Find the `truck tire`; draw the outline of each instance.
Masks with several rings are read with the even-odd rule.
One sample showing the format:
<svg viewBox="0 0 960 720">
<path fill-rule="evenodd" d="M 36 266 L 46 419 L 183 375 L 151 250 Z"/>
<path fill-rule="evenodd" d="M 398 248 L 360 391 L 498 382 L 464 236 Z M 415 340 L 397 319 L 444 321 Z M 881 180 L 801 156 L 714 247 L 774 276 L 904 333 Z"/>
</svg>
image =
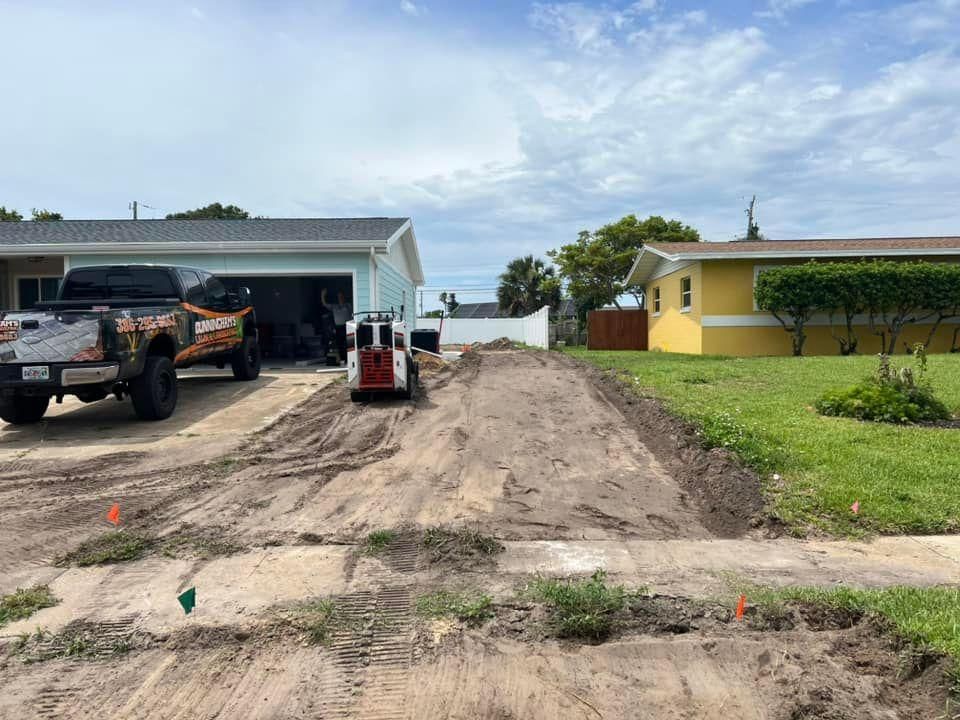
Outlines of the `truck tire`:
<svg viewBox="0 0 960 720">
<path fill-rule="evenodd" d="M 168 357 L 155 355 L 147 357 L 143 372 L 129 382 L 129 391 L 135 412 L 140 419 L 153 421 L 166 419 L 173 413 L 177 402 L 177 378 L 173 362 Z"/>
<path fill-rule="evenodd" d="M 371 393 L 357 390 L 351 390 L 350 395 L 352 402 L 365 402 L 370 400 Z"/>
<path fill-rule="evenodd" d="M 30 424 L 40 421 L 48 408 L 50 397 L 16 396 L 8 400 L 0 401 L 0 416 L 5 422 L 16 425 Z"/>
<path fill-rule="evenodd" d="M 248 336 L 243 339 L 241 344 L 234 352 L 231 357 L 231 363 L 233 374 L 235 379 L 243 381 L 255 380 L 259 375 L 261 364 L 261 358 L 258 340 L 254 337 Z"/>
</svg>

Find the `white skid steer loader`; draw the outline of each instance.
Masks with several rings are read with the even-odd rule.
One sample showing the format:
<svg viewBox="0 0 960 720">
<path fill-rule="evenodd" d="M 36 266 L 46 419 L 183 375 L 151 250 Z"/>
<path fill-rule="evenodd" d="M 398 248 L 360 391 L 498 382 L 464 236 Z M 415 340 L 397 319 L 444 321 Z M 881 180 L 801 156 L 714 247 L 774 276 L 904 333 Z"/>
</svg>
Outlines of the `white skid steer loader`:
<svg viewBox="0 0 960 720">
<path fill-rule="evenodd" d="M 351 399 L 355 402 L 369 400 L 376 394 L 394 394 L 406 399 L 414 398 L 419 379 L 418 366 L 408 348 L 406 328 L 402 311 L 398 313 L 392 309 L 388 311 L 373 311 L 354 314 L 354 318 L 346 323 L 347 368 Z"/>
</svg>

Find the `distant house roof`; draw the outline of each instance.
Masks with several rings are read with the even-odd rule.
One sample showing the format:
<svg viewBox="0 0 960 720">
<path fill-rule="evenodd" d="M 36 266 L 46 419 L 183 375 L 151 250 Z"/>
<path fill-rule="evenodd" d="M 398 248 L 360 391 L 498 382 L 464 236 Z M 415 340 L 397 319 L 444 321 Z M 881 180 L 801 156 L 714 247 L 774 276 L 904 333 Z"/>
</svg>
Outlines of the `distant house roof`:
<svg viewBox="0 0 960 720">
<path fill-rule="evenodd" d="M 943 237 L 853 238 L 782 240 L 713 242 L 669 243 L 649 243 L 642 248 L 627 277 L 629 284 L 643 284 L 662 260 L 675 262 L 682 261 L 736 259 L 817 258 L 842 257 L 911 257 L 945 255 L 960 255 L 960 236 Z"/>
<path fill-rule="evenodd" d="M 323 218 L 212 220 L 87 220 L 0 222 L 0 254 L 30 254 L 84 252 L 128 252 L 136 250 L 147 252 L 179 250 L 189 252 L 245 251 L 249 252 L 304 251 L 318 252 L 386 250 L 401 239 L 408 243 L 416 284 L 422 284 L 422 269 L 410 218 L 369 217 L 365 218 Z"/>
<path fill-rule="evenodd" d="M 497 302 L 486 302 L 482 303 L 460 303 L 450 315 L 451 318 L 462 319 L 477 319 L 510 317 L 507 313 L 500 311 Z M 576 313 L 573 299 L 563 299 L 556 311 L 551 311 L 552 317 L 573 317 Z"/>
</svg>

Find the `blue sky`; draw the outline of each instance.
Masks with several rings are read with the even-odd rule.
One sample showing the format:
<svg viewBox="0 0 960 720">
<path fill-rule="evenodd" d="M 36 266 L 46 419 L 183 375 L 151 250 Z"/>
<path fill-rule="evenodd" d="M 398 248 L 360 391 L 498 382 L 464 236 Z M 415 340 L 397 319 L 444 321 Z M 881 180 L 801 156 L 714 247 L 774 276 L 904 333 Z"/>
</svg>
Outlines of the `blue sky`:
<svg viewBox="0 0 960 720">
<path fill-rule="evenodd" d="M 412 215 L 431 288 L 459 289 L 461 301 L 488 299 L 504 262 L 521 253 L 541 253 L 626 213 L 674 216 L 697 227 L 707 240 L 729 240 L 743 231 L 747 198 L 757 193 L 761 231 L 773 237 L 960 234 L 960 0 L 870 3 L 856 0 L 773 0 L 716 4 L 664 0 L 594 3 L 421 0 L 225 2 L 0 2 L 0 62 L 8 82 L 0 108 L 0 206 L 56 208 L 70 218 L 126 217 L 130 199 L 147 203 L 146 217 L 222 200 L 268 216 Z"/>
</svg>

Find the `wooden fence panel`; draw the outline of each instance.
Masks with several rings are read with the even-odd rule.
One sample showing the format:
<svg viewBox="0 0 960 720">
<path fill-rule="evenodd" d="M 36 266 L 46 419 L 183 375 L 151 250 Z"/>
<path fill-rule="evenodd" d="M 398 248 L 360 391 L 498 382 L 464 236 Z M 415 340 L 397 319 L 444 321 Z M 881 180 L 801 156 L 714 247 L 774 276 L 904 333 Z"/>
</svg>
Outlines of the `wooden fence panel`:
<svg viewBox="0 0 960 720">
<path fill-rule="evenodd" d="M 635 310 L 612 310 L 592 311 L 588 313 L 588 328 L 587 347 L 591 350 L 648 350 L 648 318 L 646 309 Z"/>
</svg>

